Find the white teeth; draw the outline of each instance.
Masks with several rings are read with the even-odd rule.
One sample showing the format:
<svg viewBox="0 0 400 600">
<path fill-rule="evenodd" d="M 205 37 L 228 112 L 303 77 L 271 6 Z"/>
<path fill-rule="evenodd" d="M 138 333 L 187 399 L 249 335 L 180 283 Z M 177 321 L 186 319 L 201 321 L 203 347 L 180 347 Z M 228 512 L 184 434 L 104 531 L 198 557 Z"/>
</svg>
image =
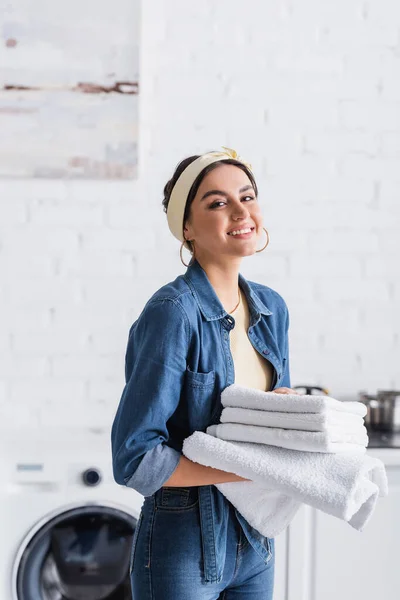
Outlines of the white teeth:
<svg viewBox="0 0 400 600">
<path fill-rule="evenodd" d="M 251 228 L 246 228 L 248 229 L 238 230 L 228 233 L 231 235 L 238 235 L 250 232 L 251 230 Z"/>
</svg>

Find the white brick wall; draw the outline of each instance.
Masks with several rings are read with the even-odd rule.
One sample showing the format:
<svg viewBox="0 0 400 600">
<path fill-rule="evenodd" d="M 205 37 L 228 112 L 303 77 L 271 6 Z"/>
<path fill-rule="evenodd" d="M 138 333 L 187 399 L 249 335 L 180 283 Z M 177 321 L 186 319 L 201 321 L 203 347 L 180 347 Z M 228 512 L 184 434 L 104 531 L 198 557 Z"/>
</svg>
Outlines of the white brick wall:
<svg viewBox="0 0 400 600">
<path fill-rule="evenodd" d="M 266 252 L 244 260 L 242 273 L 276 289 L 285 297 L 291 311 L 291 363 L 293 384 L 310 383 L 326 385 L 337 398 L 355 398 L 359 390 L 400 387 L 400 233 L 400 4 L 394 0 L 337 0 L 333 3 L 310 0 L 295 2 L 221 0 L 196 3 L 157 0 L 143 4 L 142 15 L 140 180 L 127 182 L 0 181 L 0 415 L 2 425 L 109 425 L 124 385 L 124 356 L 129 327 L 152 292 L 184 270 L 179 259 L 179 245 L 169 232 L 161 204 L 163 187 L 178 161 L 190 154 L 219 148 L 222 144 L 235 148 L 253 164 L 259 184 L 265 223 L 272 241 Z"/>
</svg>

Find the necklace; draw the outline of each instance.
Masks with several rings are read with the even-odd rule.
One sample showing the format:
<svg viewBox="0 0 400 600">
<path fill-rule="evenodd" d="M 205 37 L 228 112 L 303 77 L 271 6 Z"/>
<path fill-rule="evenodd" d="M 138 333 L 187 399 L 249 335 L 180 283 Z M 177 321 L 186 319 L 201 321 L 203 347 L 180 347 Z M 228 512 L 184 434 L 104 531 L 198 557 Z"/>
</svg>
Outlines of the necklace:
<svg viewBox="0 0 400 600">
<path fill-rule="evenodd" d="M 241 301 L 240 288 L 238 288 L 238 294 L 239 300 L 235 307 L 231 310 L 229 314 L 232 314 L 239 306 Z"/>
</svg>

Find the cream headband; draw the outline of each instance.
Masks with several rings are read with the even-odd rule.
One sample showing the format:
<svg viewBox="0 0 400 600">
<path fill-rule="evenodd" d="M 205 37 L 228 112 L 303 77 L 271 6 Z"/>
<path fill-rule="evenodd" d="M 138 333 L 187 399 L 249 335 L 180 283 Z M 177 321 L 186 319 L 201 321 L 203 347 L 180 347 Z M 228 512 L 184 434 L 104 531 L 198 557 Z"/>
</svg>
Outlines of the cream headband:
<svg viewBox="0 0 400 600">
<path fill-rule="evenodd" d="M 201 172 L 209 165 L 215 162 L 228 159 L 234 159 L 242 163 L 252 171 L 251 165 L 245 161 L 238 155 L 236 151 L 222 146 L 225 152 L 210 152 L 201 156 L 188 165 L 179 177 L 172 190 L 167 209 L 167 219 L 169 227 L 172 233 L 179 241 L 184 242 L 183 229 L 183 220 L 186 203 L 188 195 L 193 183 Z"/>
</svg>

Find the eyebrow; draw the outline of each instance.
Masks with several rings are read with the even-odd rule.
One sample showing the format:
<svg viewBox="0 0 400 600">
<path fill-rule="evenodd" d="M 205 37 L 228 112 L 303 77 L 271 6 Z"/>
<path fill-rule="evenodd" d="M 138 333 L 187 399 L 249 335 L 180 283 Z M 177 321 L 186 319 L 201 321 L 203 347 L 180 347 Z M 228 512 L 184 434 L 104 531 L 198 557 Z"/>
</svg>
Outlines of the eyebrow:
<svg viewBox="0 0 400 600">
<path fill-rule="evenodd" d="M 226 197 L 228 197 L 229 193 L 219 190 L 209 190 L 201 197 L 200 201 L 201 201 L 212 195 L 220 195 Z M 254 190 L 253 186 L 251 185 L 247 185 L 239 189 L 239 193 L 241 193 L 250 189 Z"/>
</svg>

